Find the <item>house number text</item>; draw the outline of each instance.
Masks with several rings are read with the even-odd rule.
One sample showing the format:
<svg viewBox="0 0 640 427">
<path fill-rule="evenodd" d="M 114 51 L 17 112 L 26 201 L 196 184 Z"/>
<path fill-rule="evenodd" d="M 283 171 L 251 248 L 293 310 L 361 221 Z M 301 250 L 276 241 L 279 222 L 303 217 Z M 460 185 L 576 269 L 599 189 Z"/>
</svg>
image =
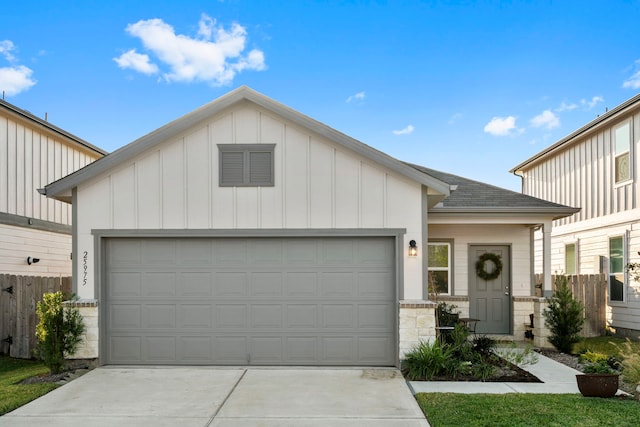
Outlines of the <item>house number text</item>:
<svg viewBox="0 0 640 427">
<path fill-rule="evenodd" d="M 83 253 L 83 281 L 82 285 L 85 286 L 86 286 L 87 282 L 88 268 L 87 264 L 88 260 L 88 253 L 89 252 L 85 251 Z"/>
</svg>

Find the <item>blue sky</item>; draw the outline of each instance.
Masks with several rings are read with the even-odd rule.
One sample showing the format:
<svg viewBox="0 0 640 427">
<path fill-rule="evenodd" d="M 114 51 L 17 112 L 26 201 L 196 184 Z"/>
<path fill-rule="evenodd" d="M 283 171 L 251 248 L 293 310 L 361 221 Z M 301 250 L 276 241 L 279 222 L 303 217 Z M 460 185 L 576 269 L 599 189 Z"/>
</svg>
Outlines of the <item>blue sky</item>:
<svg viewBox="0 0 640 427">
<path fill-rule="evenodd" d="M 6 100 L 58 126 L 106 150 L 114 150 L 243 84 L 397 158 L 518 191 L 521 180 L 507 172 L 514 166 L 640 91 L 640 0 L 485 1 L 262 1 L 234 0 L 184 1 L 35 1 L 5 2 L 0 10 L 0 86 Z"/>
</svg>

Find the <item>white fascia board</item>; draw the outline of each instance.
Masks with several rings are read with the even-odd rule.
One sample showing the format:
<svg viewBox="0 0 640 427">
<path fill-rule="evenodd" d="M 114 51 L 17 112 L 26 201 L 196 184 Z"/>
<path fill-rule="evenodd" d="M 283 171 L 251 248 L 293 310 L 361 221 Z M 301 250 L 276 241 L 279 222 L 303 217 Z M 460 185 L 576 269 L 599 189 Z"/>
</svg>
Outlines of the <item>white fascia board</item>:
<svg viewBox="0 0 640 427">
<path fill-rule="evenodd" d="M 447 209 L 439 208 L 428 212 L 429 223 L 453 223 L 462 224 L 470 222 L 483 223 L 506 223 L 537 224 L 546 221 L 551 221 L 569 216 L 579 211 L 581 209 L 573 208 L 544 209 L 522 208 L 518 209 L 510 208 L 463 209 Z"/>
</svg>

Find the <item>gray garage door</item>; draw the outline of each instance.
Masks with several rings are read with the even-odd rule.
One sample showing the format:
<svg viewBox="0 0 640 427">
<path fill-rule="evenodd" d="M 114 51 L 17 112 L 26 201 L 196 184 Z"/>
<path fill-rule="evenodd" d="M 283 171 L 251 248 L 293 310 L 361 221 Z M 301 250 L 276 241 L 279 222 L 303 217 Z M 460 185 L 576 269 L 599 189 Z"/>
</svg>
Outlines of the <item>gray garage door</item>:
<svg viewBox="0 0 640 427">
<path fill-rule="evenodd" d="M 391 238 L 333 238 L 111 238 L 106 240 L 106 275 L 103 290 L 106 336 L 103 347 L 106 364 L 137 364 L 368 365 L 382 366 L 395 364 L 396 352 L 395 240 Z"/>
</svg>

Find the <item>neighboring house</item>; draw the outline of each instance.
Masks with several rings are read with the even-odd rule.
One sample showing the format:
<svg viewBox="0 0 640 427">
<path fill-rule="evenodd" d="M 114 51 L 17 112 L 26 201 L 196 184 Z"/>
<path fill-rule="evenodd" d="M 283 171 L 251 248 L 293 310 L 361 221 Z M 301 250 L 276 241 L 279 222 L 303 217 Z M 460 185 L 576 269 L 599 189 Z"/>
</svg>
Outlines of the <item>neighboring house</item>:
<svg viewBox="0 0 640 427">
<path fill-rule="evenodd" d="M 559 274 L 587 274 L 608 273 L 608 322 L 619 334 L 637 336 L 640 331 L 640 285 L 625 270 L 626 263 L 640 261 L 640 175 L 638 151 L 640 140 L 640 94 L 609 111 L 537 154 L 513 168 L 512 172 L 522 177 L 523 193 L 558 203 L 581 207 L 581 211 L 553 223 L 550 269 Z M 536 254 L 536 267 L 540 272 L 543 263 L 539 250 Z"/>
<path fill-rule="evenodd" d="M 1 99 L 0 102 L 0 274 L 8 274 L 34 276 L 71 276 L 71 249 L 72 219 L 71 206 L 63 202 L 42 197 L 37 190 L 48 183 L 67 175 L 103 156 L 106 152 L 71 134 Z M 40 260 L 29 265 L 28 258 Z"/>
<path fill-rule="evenodd" d="M 74 290 L 101 320 L 87 351 L 104 364 L 248 364 L 397 366 L 404 353 L 421 339 L 431 339 L 435 336 L 434 304 L 429 298 L 429 278 L 440 290 L 439 298 L 455 301 L 464 312 L 480 318 L 479 330 L 506 335 L 523 332 L 522 325 L 532 309 L 531 230 L 577 210 L 421 167 L 403 163 L 244 86 L 160 128 L 79 171 L 44 187 L 43 194 L 74 206 Z M 494 280 L 478 282 L 474 266 L 479 256 L 489 253 L 501 254 L 503 268 Z M 482 266 L 489 273 L 494 270 L 491 260 Z"/>
</svg>

